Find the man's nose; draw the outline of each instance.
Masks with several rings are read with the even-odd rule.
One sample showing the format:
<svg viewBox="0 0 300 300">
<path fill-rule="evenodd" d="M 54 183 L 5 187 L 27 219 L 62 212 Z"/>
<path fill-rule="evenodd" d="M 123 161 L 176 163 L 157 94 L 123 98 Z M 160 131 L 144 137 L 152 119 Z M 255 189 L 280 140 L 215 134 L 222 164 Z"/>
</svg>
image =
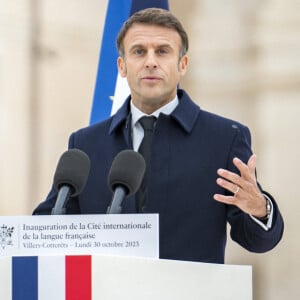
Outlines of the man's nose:
<svg viewBox="0 0 300 300">
<path fill-rule="evenodd" d="M 153 52 L 148 52 L 146 58 L 146 60 L 145 65 L 147 69 L 153 69 L 157 68 L 157 61 L 155 55 L 155 53 Z"/>
</svg>

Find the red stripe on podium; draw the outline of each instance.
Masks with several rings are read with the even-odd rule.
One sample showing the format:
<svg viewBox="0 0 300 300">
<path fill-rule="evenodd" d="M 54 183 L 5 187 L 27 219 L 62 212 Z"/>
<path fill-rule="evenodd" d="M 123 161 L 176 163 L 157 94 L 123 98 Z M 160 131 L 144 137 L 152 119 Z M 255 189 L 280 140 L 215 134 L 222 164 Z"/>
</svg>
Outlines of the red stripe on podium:
<svg viewBox="0 0 300 300">
<path fill-rule="evenodd" d="M 91 259 L 91 255 L 87 256 L 66 256 L 66 300 L 92 300 L 92 288 Z"/>
</svg>

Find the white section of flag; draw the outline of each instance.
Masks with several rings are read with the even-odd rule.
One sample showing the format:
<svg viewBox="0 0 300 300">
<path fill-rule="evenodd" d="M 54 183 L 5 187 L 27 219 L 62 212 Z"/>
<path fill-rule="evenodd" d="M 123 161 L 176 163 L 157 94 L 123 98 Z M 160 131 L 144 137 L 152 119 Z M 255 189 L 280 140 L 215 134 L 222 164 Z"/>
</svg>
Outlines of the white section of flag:
<svg viewBox="0 0 300 300">
<path fill-rule="evenodd" d="M 38 261 L 38 299 L 46 299 L 65 300 L 65 286 L 66 282 L 65 275 L 65 256 L 39 256 Z"/>
<path fill-rule="evenodd" d="M 127 79 L 120 76 L 120 74 L 118 74 L 116 82 L 115 92 L 112 106 L 111 115 L 115 114 L 117 110 L 121 107 L 125 100 L 130 94 L 130 90 L 127 81 Z"/>
</svg>

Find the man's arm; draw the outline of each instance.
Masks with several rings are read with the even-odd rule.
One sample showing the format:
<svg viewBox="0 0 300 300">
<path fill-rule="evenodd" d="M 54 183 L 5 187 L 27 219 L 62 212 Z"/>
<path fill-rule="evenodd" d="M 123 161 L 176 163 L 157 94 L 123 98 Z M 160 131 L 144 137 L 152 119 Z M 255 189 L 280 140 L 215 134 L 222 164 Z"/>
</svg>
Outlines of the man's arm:
<svg viewBox="0 0 300 300">
<path fill-rule="evenodd" d="M 220 194 L 215 194 L 213 199 L 228 205 L 227 212 L 227 217 L 228 221 L 231 225 L 231 238 L 250 251 L 257 252 L 264 252 L 273 248 L 281 239 L 283 232 L 283 220 L 277 205 L 273 197 L 262 189 L 257 181 L 256 172 L 256 155 L 251 154 L 251 137 L 248 128 L 239 125 L 237 134 L 232 144 L 232 149 L 229 158 L 228 169 L 219 169 L 218 172 L 217 184 L 223 188 L 225 192 L 224 195 Z M 268 201 L 265 195 L 270 199 L 272 206 L 269 219 L 267 222 L 263 219 L 268 215 L 267 206 Z M 265 228 L 272 223 L 270 228 Z"/>
</svg>

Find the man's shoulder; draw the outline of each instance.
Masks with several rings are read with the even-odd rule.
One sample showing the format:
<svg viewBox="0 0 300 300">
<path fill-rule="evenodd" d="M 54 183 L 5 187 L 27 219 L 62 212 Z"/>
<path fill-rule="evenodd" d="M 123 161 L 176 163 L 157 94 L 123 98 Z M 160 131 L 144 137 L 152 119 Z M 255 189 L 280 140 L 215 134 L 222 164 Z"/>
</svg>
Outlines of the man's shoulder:
<svg viewBox="0 0 300 300">
<path fill-rule="evenodd" d="M 204 127 L 208 132 L 215 134 L 214 135 L 226 137 L 235 136 L 238 134 L 249 137 L 251 135 L 248 127 L 240 122 L 235 120 L 218 114 L 203 110 L 200 110 L 198 121 L 198 126 L 199 130 L 203 130 Z"/>
<path fill-rule="evenodd" d="M 239 129 L 243 131 L 247 130 L 247 126 L 246 126 L 240 122 L 225 116 L 215 113 L 206 110 L 201 107 L 183 90 L 178 90 L 178 95 L 180 100 L 181 100 L 177 110 L 172 114 L 180 120 L 183 120 L 191 126 L 190 128 L 197 126 L 200 130 L 207 129 L 210 131 L 213 130 L 217 130 L 221 132 L 228 130 L 232 131 L 233 130 Z"/>
<path fill-rule="evenodd" d="M 123 104 L 116 113 L 111 116 L 106 118 L 106 119 L 99 121 L 95 123 L 79 129 L 78 130 L 74 132 L 74 134 L 85 135 L 89 135 L 98 134 L 102 132 L 106 133 L 104 134 L 110 133 L 120 126 L 123 122 L 127 122 L 128 121 L 129 111 L 129 107 L 130 97 L 128 97 L 124 102 Z"/>
<path fill-rule="evenodd" d="M 205 120 L 206 122 L 210 122 L 217 125 L 230 126 L 235 125 L 239 127 L 245 127 L 245 125 L 238 121 L 228 117 L 202 109 L 200 109 L 199 118 Z"/>
<path fill-rule="evenodd" d="M 98 135 L 102 133 L 100 132 L 104 132 L 107 133 L 110 127 L 110 125 L 112 121 L 112 117 L 108 118 L 108 119 L 101 121 L 95 123 L 78 129 L 73 132 L 73 134 L 78 135 Z"/>
<path fill-rule="evenodd" d="M 238 126 L 246 126 L 241 123 L 228 117 L 224 116 L 220 114 L 214 113 L 204 109 L 197 104 L 187 93 L 185 90 L 179 89 L 178 92 L 179 99 L 184 100 L 182 103 L 183 104 L 181 107 L 185 106 L 185 112 L 187 109 L 198 113 L 198 120 L 206 120 L 207 122 L 211 122 L 215 124 L 225 124 L 223 125 L 229 124 L 227 125 L 235 124 Z"/>
</svg>

